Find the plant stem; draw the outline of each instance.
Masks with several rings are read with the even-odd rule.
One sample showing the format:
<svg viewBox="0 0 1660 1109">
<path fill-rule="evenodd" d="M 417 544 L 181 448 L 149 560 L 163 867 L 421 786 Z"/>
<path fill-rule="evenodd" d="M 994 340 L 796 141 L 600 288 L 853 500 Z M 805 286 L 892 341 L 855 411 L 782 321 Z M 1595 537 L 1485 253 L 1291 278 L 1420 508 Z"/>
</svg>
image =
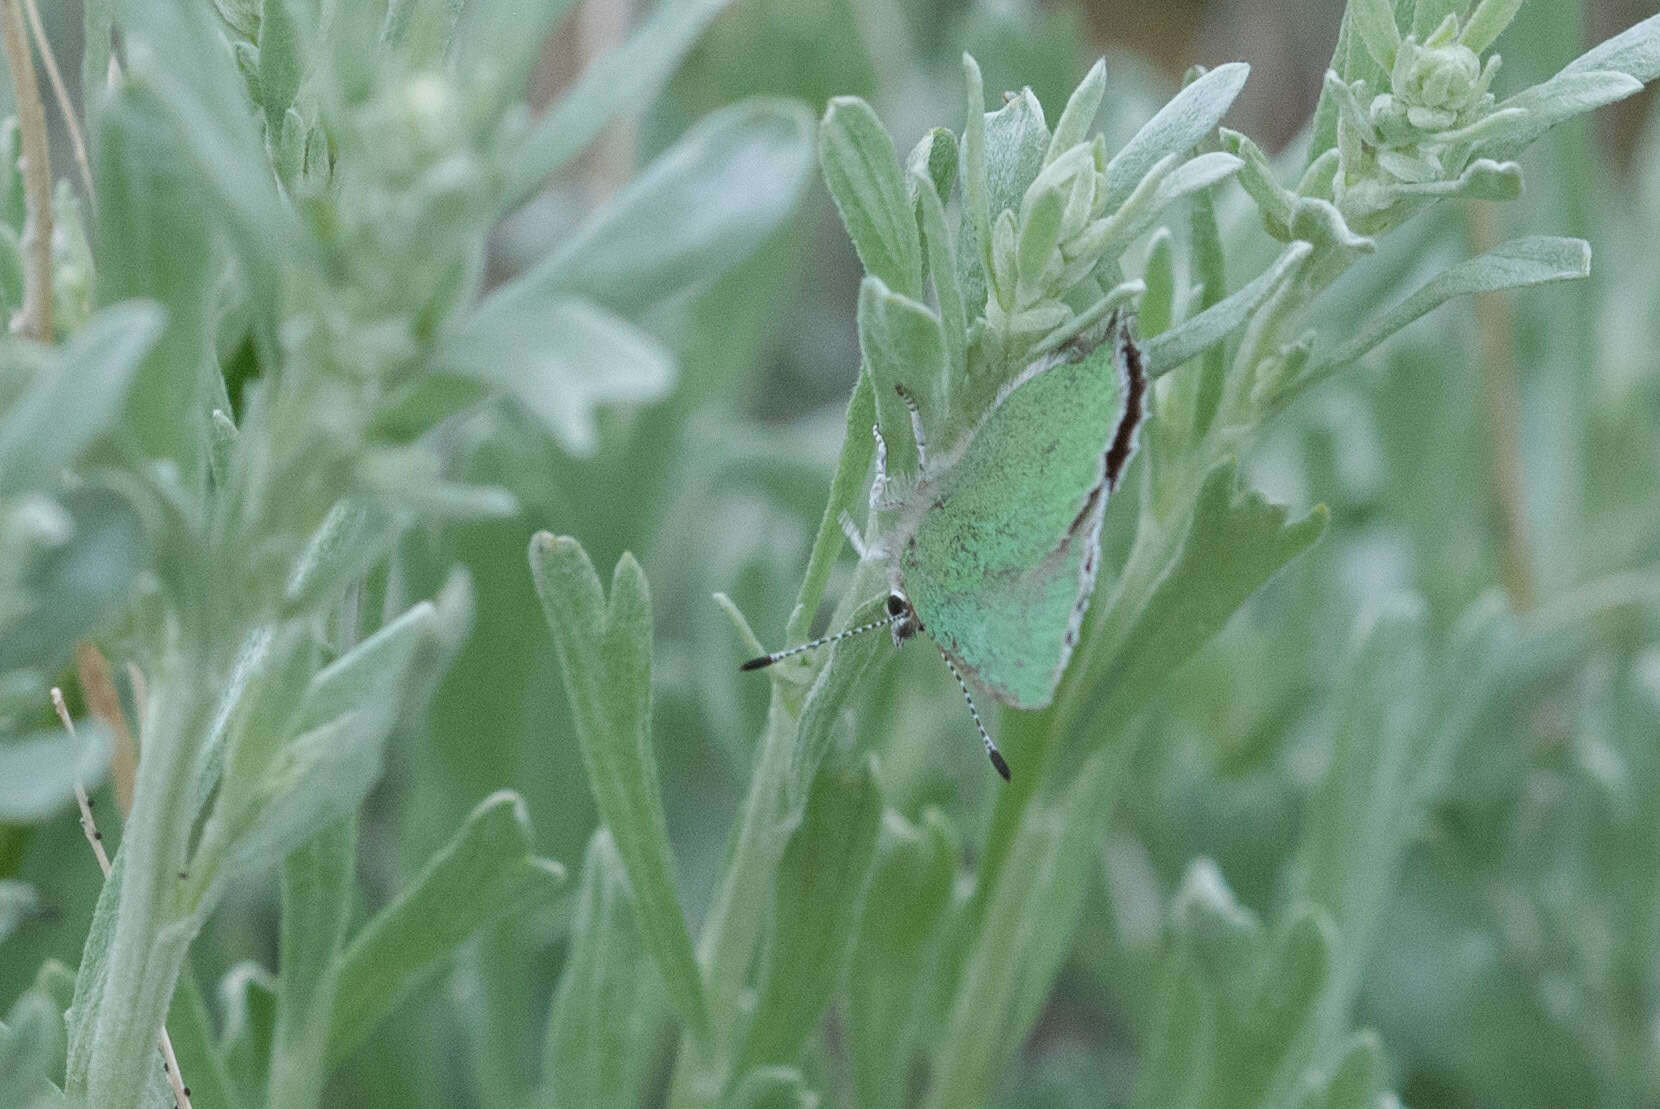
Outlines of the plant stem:
<svg viewBox="0 0 1660 1109">
<path fill-rule="evenodd" d="M 1482 387 L 1492 491 L 1498 512 L 1503 581 L 1512 604 L 1519 612 L 1531 609 L 1536 601 L 1535 581 L 1529 550 L 1526 503 L 1524 493 L 1518 394 L 1512 345 L 1513 323 L 1508 299 L 1503 293 L 1485 293 L 1475 296 L 1475 314 L 1482 357 Z M 1497 247 L 1500 236 L 1496 211 L 1491 204 L 1477 203 L 1468 207 L 1468 229 L 1473 250 L 1480 255 Z"/>
<path fill-rule="evenodd" d="M 112 867 L 93 815 L 91 802 L 83 783 L 77 778 L 74 788 L 83 830 L 105 879 L 109 877 Z M 164 1065 L 177 1109 L 191 1109 L 189 1090 L 184 1084 L 172 1043 L 166 1028 L 162 1027 L 159 1032 L 158 1047 L 164 1059 Z M 56 713 L 71 737 L 77 733 L 60 689 L 54 686 L 50 691 L 50 698 Z M 97 653 L 95 647 L 87 649 Z M 104 673 L 107 681 L 107 668 Z"/>
<path fill-rule="evenodd" d="M 124 859 L 104 983 L 92 1029 L 85 1084 L 86 1102 L 104 1109 L 122 1109 L 142 1104 L 150 1055 L 196 922 L 179 911 L 180 872 L 186 861 L 192 813 L 188 791 L 181 788 L 209 709 L 195 693 L 215 687 L 186 658 L 176 657 L 160 673 L 147 708 L 131 818 L 120 849 Z"/>
<path fill-rule="evenodd" d="M 90 210 L 96 215 L 96 198 L 86 145 L 72 102 L 53 53 L 40 16 L 36 0 L 22 0 L 34 38 L 61 114 Z"/>
<path fill-rule="evenodd" d="M 25 187 L 26 217 L 21 244 L 25 257 L 25 286 L 23 304 L 13 329 L 27 338 L 46 344 L 54 338 L 51 290 L 51 174 L 44 109 L 36 79 L 23 13 L 15 0 L 0 0 L 0 42 L 12 73 L 22 151 L 20 162 Z"/>
</svg>

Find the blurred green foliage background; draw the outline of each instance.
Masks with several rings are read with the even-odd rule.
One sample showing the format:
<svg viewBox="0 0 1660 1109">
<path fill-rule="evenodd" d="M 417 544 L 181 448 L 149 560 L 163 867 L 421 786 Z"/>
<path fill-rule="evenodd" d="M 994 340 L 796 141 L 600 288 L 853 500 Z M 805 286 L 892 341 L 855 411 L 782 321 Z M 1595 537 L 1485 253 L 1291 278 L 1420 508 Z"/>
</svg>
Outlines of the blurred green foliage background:
<svg viewBox="0 0 1660 1109">
<path fill-rule="evenodd" d="M 1291 907 L 1313 891 L 1343 904 L 1365 958 L 1339 967 L 1355 1027 L 1375 1030 L 1388 1087 L 1417 1107 L 1660 1106 L 1660 345 L 1660 116 L 1646 95 L 1555 130 L 1525 156 L 1529 192 L 1513 205 L 1446 204 L 1407 224 L 1336 296 L 1355 322 L 1449 263 L 1515 235 L 1538 232 L 1584 237 L 1595 251 L 1590 280 L 1454 303 L 1297 402 L 1241 460 L 1249 482 L 1299 516 L 1321 503 L 1332 513 L 1327 534 L 1267 587 L 1111 741 L 1134 758 L 1094 828 L 1079 924 L 1036 1023 L 997 1080 L 996 1105 L 1248 1105 L 1253 1048 L 1221 1061 L 1248 1076 L 1160 1100 L 1144 1083 L 1184 1021 L 1184 993 L 1305 974 L 1281 948 Z M 365 581 L 368 595 L 434 596 L 457 563 L 471 574 L 474 621 L 424 714 L 392 734 L 382 775 L 360 812 L 352 917 L 384 905 L 493 791 L 522 795 L 540 854 L 579 874 L 597 818 L 561 676 L 524 556 L 534 530 L 577 537 L 602 573 L 631 551 L 651 584 L 655 753 L 682 903 L 695 936 L 715 891 L 767 708 L 767 683 L 734 672 L 747 650 L 710 594 L 727 593 L 769 645 L 781 634 L 814 538 L 860 360 L 854 321 L 861 267 L 816 176 L 793 210 L 742 263 L 660 301 L 642 290 L 623 314 L 674 354 L 678 375 L 664 400 L 599 410 L 595 450 L 580 458 L 522 410 L 499 406 L 445 426 L 447 477 L 510 491 L 518 507 L 505 517 L 418 523 Z M 1338 0 L 1027 3 L 1020 0 L 732 0 L 644 113 L 604 131 L 597 145 L 490 233 L 486 284 L 521 273 L 705 115 L 748 96 L 865 97 L 905 151 L 933 125 L 960 126 L 962 51 L 978 57 L 989 93 L 1029 85 L 1053 118 L 1097 54 L 1109 60 L 1102 128 L 1114 150 L 1177 89 L 1186 66 L 1246 59 L 1254 70 L 1227 123 L 1274 151 L 1296 141 L 1315 104 L 1343 10 Z M 546 1013 L 585 916 L 570 891 L 476 934 L 332 1072 L 322 1104 L 356 1107 L 514 1105 L 533 1087 Z M 967 880 L 998 796 L 953 682 L 930 650 L 880 652 L 847 715 L 857 748 L 878 754 L 881 803 L 918 826 L 943 813 Z M 0 825 L 0 870 L 19 907 L 0 906 L 0 1008 L 25 992 L 47 959 L 77 966 L 101 882 L 69 807 L 38 823 Z M 187 956 L 226 1042 L 256 1056 L 270 1048 L 268 970 L 277 965 L 278 884 L 273 869 L 236 874 Z M 1499 43 L 1507 92 L 1544 79 L 1596 42 L 1658 10 L 1649 0 L 1532 0 Z M 629 4 L 589 3 L 542 47 L 531 100 L 552 99 L 629 23 Z M 1272 251 L 1243 192 L 1229 184 L 1216 195 L 1233 281 L 1256 274 Z M 657 982 L 642 986 L 648 1051 L 624 1067 L 651 1104 L 666 1096 L 674 1042 Z M 803 1071 L 827 1104 L 855 1104 L 835 1005 L 804 1051 Z M 1497 593 L 1515 614 L 1504 644 L 1473 659 L 1460 636 L 1471 609 Z M 79 21 L 67 6 L 44 11 L 60 58 L 79 57 Z M 232 405 L 261 369 L 245 352 L 224 361 Z M 1238 927 L 1227 938 L 1205 934 L 1196 903 Z M 1109 549 L 1124 551 L 1128 521 L 1109 517 Z M 835 601 L 853 576 L 845 556 L 829 589 Z M 117 811 L 108 785 L 95 793 L 101 815 Z"/>
</svg>

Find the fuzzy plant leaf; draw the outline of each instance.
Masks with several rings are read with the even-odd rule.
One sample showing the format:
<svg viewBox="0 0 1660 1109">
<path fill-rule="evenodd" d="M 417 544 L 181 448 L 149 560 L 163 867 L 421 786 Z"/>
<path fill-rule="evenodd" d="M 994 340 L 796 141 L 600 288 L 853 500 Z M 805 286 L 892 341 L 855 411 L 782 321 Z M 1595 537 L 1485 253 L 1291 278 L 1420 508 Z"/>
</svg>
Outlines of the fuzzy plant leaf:
<svg viewBox="0 0 1660 1109">
<path fill-rule="evenodd" d="M 312 677 L 290 718 L 256 747 L 239 744 L 226 754 L 229 770 L 203 834 L 205 843 L 224 843 L 230 872 L 276 862 L 327 825 L 355 811 L 380 774 L 382 749 L 392 730 L 418 712 L 435 677 L 440 674 L 471 625 L 471 588 L 459 579 L 447 586 L 435 603 L 423 601 Z M 220 882 L 224 873 L 202 874 L 202 881 Z M 204 891 L 203 903 L 211 903 L 212 894 Z"/>
<path fill-rule="evenodd" d="M 880 825 L 881 797 L 873 759 L 830 757 L 817 776 L 778 867 L 772 925 L 741 1069 L 772 1063 L 791 1063 L 844 977 L 863 910 Z"/>
<path fill-rule="evenodd" d="M 859 1105 L 871 1109 L 899 1109 L 903 1104 L 911 1062 L 918 1045 L 924 1001 L 913 987 L 926 974 L 931 941 L 949 907 L 958 856 L 956 838 L 946 818 L 938 809 L 928 809 L 919 825 L 912 825 L 890 809 L 885 814 L 848 980 L 846 1022 L 851 1076 Z"/>
<path fill-rule="evenodd" d="M 527 199 L 546 177 L 578 155 L 617 117 L 637 113 L 650 103 L 715 16 L 726 6 L 729 0 L 668 0 L 655 6 L 625 42 L 590 65 L 577 83 L 540 119 L 516 151 L 507 170 L 507 197 L 510 205 Z"/>
<path fill-rule="evenodd" d="M 587 554 L 576 540 L 543 532 L 532 538 L 529 555 L 532 579 L 550 629 L 573 714 L 582 761 L 603 823 L 610 831 L 634 893 L 641 929 L 678 1016 L 696 1037 L 709 1035 L 702 979 L 679 900 L 651 740 L 651 607 L 646 579 L 632 555 L 624 555 L 615 570 L 608 600 Z"/>
<path fill-rule="evenodd" d="M 1390 336 L 1451 299 L 1462 296 L 1585 278 L 1590 270 L 1590 245 L 1581 240 L 1539 236 L 1514 240 L 1442 272 L 1404 300 L 1360 328 L 1351 338 L 1316 354 L 1297 386 L 1302 388 L 1359 359 Z"/>
<path fill-rule="evenodd" d="M 20 516 L 34 516 L 43 542 L 28 551 L 13 569 L 23 587 L 0 629 L 0 673 L 21 668 L 50 671 L 64 663 L 77 641 L 97 632 L 126 602 L 134 578 L 153 566 L 153 554 L 141 515 L 122 494 L 101 486 L 87 485 L 67 491 L 50 501 L 36 500 L 19 508 L 7 523 L 17 527 Z"/>
<path fill-rule="evenodd" d="M 259 87 L 268 128 L 268 138 L 273 144 L 280 133 L 285 114 L 294 102 L 303 76 L 303 66 L 301 33 L 289 0 L 262 0 L 258 30 Z"/>
<path fill-rule="evenodd" d="M 699 291 L 747 257 L 765 239 L 793 216 L 813 170 L 813 124 L 804 106 L 795 101 L 759 98 L 742 101 L 707 116 L 643 169 L 545 258 L 493 293 L 484 304 L 523 297 L 533 306 L 564 294 L 583 296 L 630 320 Z"/>
<path fill-rule="evenodd" d="M 96 314 L 68 344 L 51 352 L 34 372 L 26 389 L 0 415 L 0 486 L 10 495 L 48 485 L 56 479 L 57 473 L 112 424 L 140 362 L 160 333 L 164 318 L 156 304 L 133 301 L 110 307 Z"/>
<path fill-rule="evenodd" d="M 281 291 L 284 275 L 309 268 L 316 256 L 316 244 L 279 194 L 256 134 L 245 85 L 200 3 L 175 4 L 162 0 L 115 0 L 116 20 L 125 48 L 123 56 L 130 75 L 155 91 L 163 124 L 177 136 L 227 232 L 232 247 L 260 294 L 253 301 L 273 313 L 282 302 Z"/>
<path fill-rule="evenodd" d="M 13 824 L 32 824 L 61 813 L 72 800 L 77 781 L 96 789 L 109 765 L 110 739 L 107 730 L 90 720 L 77 726 L 77 734 L 72 737 L 59 728 L 0 741 L 0 821 Z"/>
<path fill-rule="evenodd" d="M 221 1106 L 225 1109 L 246 1109 L 249 1104 L 230 1076 L 211 1013 L 193 970 L 187 968 L 182 974 L 169 1011 L 167 1026 L 183 1073 L 189 1076 L 193 1100 L 199 1098 L 203 1105 Z"/>
<path fill-rule="evenodd" d="M 1149 377 L 1155 379 L 1216 347 L 1245 324 L 1254 312 L 1297 274 L 1314 250 L 1310 244 L 1294 241 L 1286 247 L 1271 266 L 1238 291 L 1178 324 L 1153 336 L 1143 345 L 1143 355 Z"/>
<path fill-rule="evenodd" d="M 54 960 L 48 960 L 40 969 L 34 982 L 17 997 L 0 1024 L 0 1104 L 19 1109 L 75 1109 L 54 1081 L 62 1072 L 65 1048 L 63 989 L 71 987 L 69 971 Z"/>
<path fill-rule="evenodd" d="M 1204 139 L 1212 135 L 1242 89 L 1249 74 L 1249 66 L 1242 63 L 1228 63 L 1211 70 L 1187 86 L 1158 111 L 1107 164 L 1107 206 L 1110 211 L 1123 203 L 1158 162 L 1171 155 L 1184 156 Z"/>
<path fill-rule="evenodd" d="M 940 427 L 947 412 L 941 405 L 942 396 L 949 397 L 948 357 L 945 335 L 939 317 L 927 305 L 892 290 L 875 274 L 866 277 L 860 287 L 857 322 L 864 370 L 869 376 L 892 473 L 914 473 L 917 467 L 910 415 L 899 390 L 908 390 L 922 408 L 924 427 Z"/>
<path fill-rule="evenodd" d="M 818 1109 L 822 1099 L 809 1086 L 799 1070 L 789 1067 L 771 1065 L 756 1068 L 743 1075 L 736 1085 L 730 1103 L 734 1109 Z"/>
<path fill-rule="evenodd" d="M 274 1109 L 304 1109 L 317 1103 L 326 1074 L 325 1060 L 332 1038 L 331 1019 L 338 983 L 336 965 L 353 911 L 353 884 L 358 843 L 356 821 L 349 817 L 324 828 L 288 856 L 281 865 L 281 910 L 277 970 L 278 1007 L 273 1037 L 266 1104 Z"/>
<path fill-rule="evenodd" d="M 869 105 L 856 97 L 832 97 L 819 128 L 820 161 L 824 178 L 865 271 L 900 294 L 913 298 L 921 296 L 922 254 L 913 207 L 893 141 Z"/>
<path fill-rule="evenodd" d="M 570 297 L 497 296 L 486 302 L 438 353 L 439 363 L 447 372 L 482 382 L 515 398 L 567 451 L 578 456 L 592 455 L 598 446 L 597 408 L 602 405 L 638 405 L 661 399 L 670 389 L 674 374 L 673 356 L 651 336 L 588 300 Z"/>
<path fill-rule="evenodd" d="M 339 979 L 327 1039 L 328 1060 L 333 1064 L 348 1056 L 377 1024 L 423 982 L 441 970 L 462 942 L 493 922 L 547 903 L 566 883 L 560 864 L 534 855 L 534 837 L 522 799 L 504 791 L 485 799 L 472 811 L 449 843 L 435 854 L 390 905 L 377 912 L 349 942 L 330 972 Z"/>
<path fill-rule="evenodd" d="M 1329 515 L 1323 505 L 1294 521 L 1287 510 L 1257 492 L 1240 490 L 1235 461 L 1220 462 L 1204 475 L 1190 510 L 1172 525 L 1143 526 L 1149 547 L 1163 553 L 1142 564 L 1133 553 L 1101 629 L 1105 647 L 1089 661 L 1091 676 L 1100 675 L 1091 710 L 1094 719 L 1112 719 L 1122 706 L 1138 704 L 1223 626 L 1244 601 L 1323 533 Z M 1152 581 L 1142 575 L 1154 565 Z"/>
<path fill-rule="evenodd" d="M 540 1103 L 551 1109 L 564 1106 L 592 1106 L 596 1109 L 627 1109 L 640 1103 L 640 1084 L 651 1055 L 656 1026 L 658 978 L 640 934 L 634 898 L 620 857 L 608 829 L 601 827 L 591 837 L 584 861 L 582 882 L 572 928 L 573 942 L 552 1005 L 542 1057 L 543 1087 Z"/>
<path fill-rule="evenodd" d="M 1334 932 L 1318 911 L 1294 907 L 1282 925 L 1269 929 L 1238 904 L 1213 862 L 1198 859 L 1190 868 L 1171 905 L 1173 943 L 1161 966 L 1151 1030 L 1156 1046 L 1136 1080 L 1135 1109 L 1180 1105 L 1197 1109 L 1266 1109 L 1311 1096 L 1337 1094 L 1347 1106 L 1355 1088 L 1374 1081 L 1377 1073 L 1349 1047 L 1331 1072 L 1309 1056 L 1313 1042 L 1306 1034 L 1328 977 Z"/>
<path fill-rule="evenodd" d="M 141 449 L 151 458 L 172 460 L 189 479 L 196 479 L 207 460 L 208 412 L 224 389 L 211 355 L 212 295 L 223 264 L 215 257 L 215 229 L 202 215 L 207 199 L 205 186 L 191 164 L 188 146 L 156 89 L 139 85 L 117 89 L 105 100 L 97 131 L 97 185 L 100 210 L 96 239 L 99 296 L 107 302 L 150 296 L 165 310 L 165 324 L 141 366 L 126 406 L 124 425 Z"/>
</svg>

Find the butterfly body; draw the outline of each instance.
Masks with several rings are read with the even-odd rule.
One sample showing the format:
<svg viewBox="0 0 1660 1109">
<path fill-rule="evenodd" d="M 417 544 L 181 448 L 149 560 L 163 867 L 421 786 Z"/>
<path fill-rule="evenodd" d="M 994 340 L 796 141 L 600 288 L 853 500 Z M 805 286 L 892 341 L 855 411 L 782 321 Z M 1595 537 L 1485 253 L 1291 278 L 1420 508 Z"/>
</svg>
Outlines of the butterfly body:
<svg viewBox="0 0 1660 1109">
<path fill-rule="evenodd" d="M 898 502 L 882 545 L 892 592 L 911 605 L 917 628 L 928 632 L 954 664 L 1003 702 L 1026 710 L 1047 706 L 1074 648 L 1099 564 L 1100 536 L 1106 501 L 1133 449 L 1145 385 L 1135 345 L 1121 326 L 1099 345 L 1077 346 L 1033 364 L 1010 384 L 950 459 L 928 466 Z"/>
<path fill-rule="evenodd" d="M 971 679 L 1004 703 L 1026 710 L 1048 706 L 1077 642 L 1095 581 L 1105 506 L 1134 450 L 1147 384 L 1128 326 L 1114 319 L 1101 335 L 1076 340 L 1060 352 L 1033 362 L 1001 391 L 982 420 L 941 458 L 930 461 L 919 407 L 903 385 L 898 389 L 910 412 L 919 470 L 914 477 L 891 481 L 886 469 L 886 446 L 877 427 L 877 463 L 870 503 L 884 519 L 877 543 L 868 548 L 845 513 L 843 527 L 862 558 L 885 561 L 889 587 L 885 617 L 826 637 L 746 661 L 742 669 L 760 669 L 794 654 L 887 626 L 896 645 L 926 631 L 960 685 L 994 767 L 1007 780 L 1011 772 L 977 714 L 967 679 Z"/>
</svg>

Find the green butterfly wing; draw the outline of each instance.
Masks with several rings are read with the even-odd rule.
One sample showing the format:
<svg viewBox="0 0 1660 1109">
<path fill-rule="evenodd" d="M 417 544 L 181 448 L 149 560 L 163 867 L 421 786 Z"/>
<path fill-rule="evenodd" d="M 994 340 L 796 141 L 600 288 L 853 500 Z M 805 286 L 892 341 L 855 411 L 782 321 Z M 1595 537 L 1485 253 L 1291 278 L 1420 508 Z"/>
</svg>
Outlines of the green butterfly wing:
<svg viewBox="0 0 1660 1109">
<path fill-rule="evenodd" d="M 961 458 L 938 479 L 918 488 L 929 499 L 914 532 L 899 554 L 900 583 L 926 630 L 954 660 L 1003 702 L 1022 708 L 1041 708 L 1049 702 L 1070 654 L 1097 562 L 1108 448 L 1134 429 L 1118 434 L 1126 397 L 1110 340 L 1078 360 L 1058 363 L 1014 388 L 975 431 Z"/>
</svg>

